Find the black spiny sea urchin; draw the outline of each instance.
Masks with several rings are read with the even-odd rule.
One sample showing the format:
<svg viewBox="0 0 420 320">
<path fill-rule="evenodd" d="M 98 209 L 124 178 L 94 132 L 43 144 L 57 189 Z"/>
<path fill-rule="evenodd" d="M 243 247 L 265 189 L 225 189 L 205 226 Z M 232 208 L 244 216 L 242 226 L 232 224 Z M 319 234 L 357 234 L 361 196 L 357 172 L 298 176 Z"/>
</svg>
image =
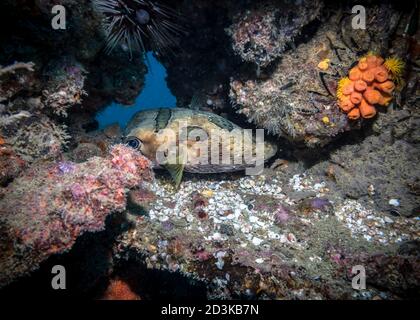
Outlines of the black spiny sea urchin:
<svg viewBox="0 0 420 320">
<path fill-rule="evenodd" d="M 131 54 L 133 50 L 140 50 L 144 52 L 150 47 L 154 52 L 162 53 L 170 51 L 172 47 L 176 46 L 177 39 L 184 30 L 178 24 L 179 17 L 175 10 L 164 4 L 160 1 L 140 0 L 93 0 L 94 4 L 98 11 L 102 12 L 104 16 L 104 26 L 107 39 L 105 51 L 109 53 L 118 45 L 128 50 Z"/>
</svg>

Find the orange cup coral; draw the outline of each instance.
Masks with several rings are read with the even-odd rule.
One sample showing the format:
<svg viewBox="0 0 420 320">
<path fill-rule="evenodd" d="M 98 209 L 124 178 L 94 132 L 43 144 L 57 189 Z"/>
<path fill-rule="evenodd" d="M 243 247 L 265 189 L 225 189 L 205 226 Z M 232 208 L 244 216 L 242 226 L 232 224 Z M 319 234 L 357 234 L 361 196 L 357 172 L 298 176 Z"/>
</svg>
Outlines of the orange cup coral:
<svg viewBox="0 0 420 320">
<path fill-rule="evenodd" d="M 359 118 L 373 118 L 376 114 L 376 110 L 375 105 L 387 106 L 392 99 L 392 94 L 396 87 L 395 83 L 400 82 L 397 78 L 401 76 L 403 66 L 403 62 L 397 58 L 391 58 L 386 60 L 374 54 L 370 54 L 361 58 L 356 66 L 349 71 L 349 76 L 340 80 L 338 84 L 337 93 L 340 109 L 348 114 L 349 119 L 355 120 Z"/>
</svg>

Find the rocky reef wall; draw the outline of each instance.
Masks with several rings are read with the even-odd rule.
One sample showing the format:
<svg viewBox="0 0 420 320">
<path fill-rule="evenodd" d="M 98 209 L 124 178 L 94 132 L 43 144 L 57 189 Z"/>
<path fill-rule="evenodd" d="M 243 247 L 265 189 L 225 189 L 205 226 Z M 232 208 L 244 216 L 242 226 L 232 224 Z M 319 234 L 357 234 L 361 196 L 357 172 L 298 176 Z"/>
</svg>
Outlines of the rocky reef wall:
<svg viewBox="0 0 420 320">
<path fill-rule="evenodd" d="M 108 288 L 97 296 L 108 299 L 139 298 L 138 279 L 151 270 L 177 276 L 174 285 L 194 281 L 201 295 L 211 298 L 279 299 L 390 299 L 419 297 L 419 207 L 420 173 L 416 165 L 419 161 L 419 102 L 420 38 L 418 30 L 418 4 L 404 4 L 397 1 L 362 1 L 368 20 L 367 29 L 352 29 L 352 7 L 359 2 L 269 0 L 213 1 L 144 1 L 172 7 L 167 21 L 154 6 L 145 16 L 145 8 L 138 9 L 140 24 L 147 24 L 151 17 L 174 32 L 156 34 L 145 39 L 143 50 L 152 51 L 168 72 L 167 82 L 180 107 L 215 112 L 244 127 L 265 129 L 267 138 L 277 144 L 280 151 L 262 176 L 245 177 L 241 174 L 210 176 L 188 176 L 176 191 L 163 174 L 154 180 L 149 161 L 137 152 L 122 144 L 122 131 L 117 124 L 98 131 L 94 118 L 97 112 L 112 102 L 131 106 L 142 89 L 148 66 L 142 50 L 128 47 L 126 38 L 107 51 L 106 14 L 97 8 L 98 1 L 59 0 L 66 9 L 67 25 L 66 30 L 53 30 L 51 8 L 57 1 L 5 0 L 0 5 L 0 19 L 10 27 L 0 33 L 0 287 L 4 287 L 39 268 L 49 268 L 54 259 L 80 259 L 89 274 L 97 273 L 97 262 L 83 254 L 83 234 L 105 230 L 108 246 L 95 241 L 89 244 L 100 251 L 102 259 L 109 259 L 95 279 L 106 275 Z M 345 78 L 360 59 L 374 54 L 382 58 L 393 57 L 404 62 L 405 68 L 387 107 L 378 106 L 375 117 L 352 120 L 340 107 L 337 95 L 340 79 Z M 356 293 L 351 289 L 349 268 L 356 263 L 365 264 L 371 275 L 369 292 Z M 167 42 L 171 50 L 162 50 Z M 141 264 L 141 271 L 131 271 Z"/>
</svg>

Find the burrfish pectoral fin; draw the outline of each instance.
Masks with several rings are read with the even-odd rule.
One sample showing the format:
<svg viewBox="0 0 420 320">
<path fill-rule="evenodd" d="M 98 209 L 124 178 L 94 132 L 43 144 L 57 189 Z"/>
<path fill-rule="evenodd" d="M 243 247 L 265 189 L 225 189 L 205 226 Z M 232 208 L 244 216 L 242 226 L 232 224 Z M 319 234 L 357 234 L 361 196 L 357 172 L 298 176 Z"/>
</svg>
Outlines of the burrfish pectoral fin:
<svg viewBox="0 0 420 320">
<path fill-rule="evenodd" d="M 174 182 L 176 188 L 178 188 L 182 180 L 184 169 L 184 165 L 182 164 L 167 164 L 169 165 L 165 165 L 165 169 L 169 172 Z"/>
<path fill-rule="evenodd" d="M 164 165 L 165 169 L 169 172 L 175 185 L 175 186 L 177 190 L 182 180 L 185 165 L 181 157 L 177 157 L 176 160 L 178 160 L 174 163 L 168 163 Z"/>
</svg>

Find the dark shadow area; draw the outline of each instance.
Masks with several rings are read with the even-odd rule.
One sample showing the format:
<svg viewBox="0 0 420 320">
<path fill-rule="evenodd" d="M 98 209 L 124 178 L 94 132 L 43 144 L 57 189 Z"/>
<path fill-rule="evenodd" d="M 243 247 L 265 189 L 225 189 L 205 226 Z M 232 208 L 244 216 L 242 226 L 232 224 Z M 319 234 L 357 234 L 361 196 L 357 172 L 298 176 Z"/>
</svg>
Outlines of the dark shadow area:
<svg viewBox="0 0 420 320">
<path fill-rule="evenodd" d="M 147 269 L 142 257 L 135 253 L 130 253 L 130 259 L 114 262 L 112 258 L 112 248 L 118 235 L 130 226 L 122 216 L 115 215 L 107 220 L 107 229 L 101 232 L 85 234 L 79 238 L 70 252 L 60 255 L 53 256 L 42 263 L 39 269 L 0 290 L 0 299 L 82 299 L 86 300 L 97 299 L 102 299 L 111 279 L 116 278 L 124 280 L 142 300 L 153 300 L 157 299 L 170 300 L 206 300 L 206 286 L 202 283 L 173 272 Z M 66 290 L 54 290 L 51 285 L 54 275 L 51 270 L 56 265 L 63 265 L 66 270 Z"/>
<path fill-rule="evenodd" d="M 127 283 L 132 291 L 138 295 L 143 300 L 163 300 L 178 301 L 185 300 L 202 301 L 207 299 L 207 289 L 204 283 L 182 275 L 177 272 L 171 272 L 166 270 L 148 269 L 142 258 L 138 253 L 133 251 L 128 254 L 129 258 L 126 260 L 122 260 L 116 263 L 114 270 L 110 278 L 119 279 Z M 104 293 L 110 281 L 105 281 L 98 286 L 95 298 L 100 298 Z"/>
</svg>

